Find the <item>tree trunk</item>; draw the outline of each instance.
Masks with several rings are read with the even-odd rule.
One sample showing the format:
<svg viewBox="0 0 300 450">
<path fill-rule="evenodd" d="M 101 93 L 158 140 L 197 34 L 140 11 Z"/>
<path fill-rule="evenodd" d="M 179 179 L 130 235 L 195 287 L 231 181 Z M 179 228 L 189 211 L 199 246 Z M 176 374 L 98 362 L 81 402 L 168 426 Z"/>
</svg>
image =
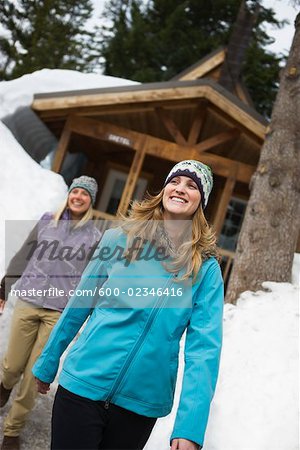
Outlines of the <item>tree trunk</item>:
<svg viewBox="0 0 300 450">
<path fill-rule="evenodd" d="M 261 288 L 262 281 L 290 282 L 293 259 L 299 232 L 300 218 L 300 126 L 299 122 L 300 114 L 300 13 L 295 19 L 295 33 L 287 64 L 283 71 L 278 94 L 274 106 L 270 125 L 267 130 L 266 138 L 261 153 L 259 164 L 250 184 L 251 193 L 239 239 L 234 263 L 226 297 L 226 302 L 235 302 L 239 294 L 246 290 L 255 290 Z"/>
</svg>

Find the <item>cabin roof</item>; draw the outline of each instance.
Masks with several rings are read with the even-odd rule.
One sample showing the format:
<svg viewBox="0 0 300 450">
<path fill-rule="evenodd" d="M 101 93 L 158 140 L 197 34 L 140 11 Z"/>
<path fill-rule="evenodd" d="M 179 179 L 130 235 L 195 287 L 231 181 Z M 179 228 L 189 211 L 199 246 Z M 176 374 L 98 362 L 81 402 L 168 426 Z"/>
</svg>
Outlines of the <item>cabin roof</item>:
<svg viewBox="0 0 300 450">
<path fill-rule="evenodd" d="M 77 113 L 86 115 L 90 114 L 95 115 L 102 110 L 114 112 L 123 111 L 125 106 L 131 110 L 144 108 L 146 110 L 154 107 L 165 106 L 172 110 L 172 105 L 179 107 L 190 102 L 194 103 L 202 100 L 207 102 L 225 115 L 232 119 L 251 132 L 263 139 L 267 122 L 255 109 L 249 106 L 211 79 L 199 79 L 201 80 L 180 81 L 172 80 L 168 82 L 151 83 L 136 85 L 91 89 L 35 94 L 32 106 L 33 110 L 42 118 L 59 117 L 65 117 L 71 113 Z"/>
</svg>

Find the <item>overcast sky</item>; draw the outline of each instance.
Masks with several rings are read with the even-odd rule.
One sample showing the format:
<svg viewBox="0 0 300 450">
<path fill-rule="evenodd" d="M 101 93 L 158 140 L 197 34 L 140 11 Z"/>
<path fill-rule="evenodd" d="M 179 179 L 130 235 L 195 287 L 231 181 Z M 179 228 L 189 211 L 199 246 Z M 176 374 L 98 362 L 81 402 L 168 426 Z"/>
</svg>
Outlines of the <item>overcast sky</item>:
<svg viewBox="0 0 300 450">
<path fill-rule="evenodd" d="M 263 6 L 271 8 L 275 10 L 277 18 L 280 20 L 285 19 L 289 20 L 290 24 L 285 26 L 282 30 L 275 30 L 268 26 L 268 34 L 275 38 L 275 42 L 269 47 L 271 51 L 278 53 L 282 52 L 287 53 L 289 51 L 294 33 L 294 27 L 293 23 L 297 14 L 297 9 L 292 6 L 292 0 L 262 0 Z M 94 15 L 96 18 L 100 16 L 104 6 L 105 0 L 93 0 L 95 7 L 95 13 Z"/>
<path fill-rule="evenodd" d="M 290 24 L 285 26 L 282 30 L 274 30 L 271 28 L 268 29 L 269 34 L 274 37 L 275 41 L 270 47 L 270 50 L 277 52 L 289 52 L 293 37 L 294 33 L 294 21 L 296 17 L 297 13 L 299 9 L 292 6 L 290 0 L 263 0 L 262 2 L 263 6 L 271 8 L 276 12 L 277 19 L 281 20 L 285 19 L 289 20 Z"/>
</svg>

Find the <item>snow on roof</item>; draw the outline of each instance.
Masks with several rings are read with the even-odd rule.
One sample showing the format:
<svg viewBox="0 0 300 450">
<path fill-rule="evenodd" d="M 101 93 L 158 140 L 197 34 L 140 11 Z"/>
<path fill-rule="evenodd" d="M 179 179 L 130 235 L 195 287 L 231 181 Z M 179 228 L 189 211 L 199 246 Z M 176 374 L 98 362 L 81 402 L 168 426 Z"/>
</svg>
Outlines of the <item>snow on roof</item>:
<svg viewBox="0 0 300 450">
<path fill-rule="evenodd" d="M 99 74 L 83 73 L 71 70 L 49 69 L 43 69 L 13 80 L 0 82 L 0 118 L 12 113 L 20 106 L 28 106 L 32 103 L 33 95 L 39 93 L 98 88 L 133 85 L 138 84 L 137 82 L 116 77 L 107 76 Z"/>
</svg>

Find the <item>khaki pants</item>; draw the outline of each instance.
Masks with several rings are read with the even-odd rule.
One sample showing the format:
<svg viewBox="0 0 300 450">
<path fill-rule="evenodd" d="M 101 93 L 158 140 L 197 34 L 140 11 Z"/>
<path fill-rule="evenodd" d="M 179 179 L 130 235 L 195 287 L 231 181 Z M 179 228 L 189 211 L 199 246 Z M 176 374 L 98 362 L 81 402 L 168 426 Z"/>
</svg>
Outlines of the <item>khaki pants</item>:
<svg viewBox="0 0 300 450">
<path fill-rule="evenodd" d="M 37 390 L 34 377 L 31 370 L 36 360 L 40 354 L 47 340 L 52 329 L 60 316 L 60 312 L 48 309 L 36 307 L 22 300 L 18 300 L 15 307 L 12 319 L 10 334 L 7 351 L 3 360 L 3 374 L 2 383 L 6 389 L 11 389 L 19 380 L 23 374 L 17 395 L 14 399 L 8 414 L 4 422 L 4 435 L 9 436 L 18 436 L 25 423 L 26 417 L 33 407 L 37 394 Z"/>
</svg>

